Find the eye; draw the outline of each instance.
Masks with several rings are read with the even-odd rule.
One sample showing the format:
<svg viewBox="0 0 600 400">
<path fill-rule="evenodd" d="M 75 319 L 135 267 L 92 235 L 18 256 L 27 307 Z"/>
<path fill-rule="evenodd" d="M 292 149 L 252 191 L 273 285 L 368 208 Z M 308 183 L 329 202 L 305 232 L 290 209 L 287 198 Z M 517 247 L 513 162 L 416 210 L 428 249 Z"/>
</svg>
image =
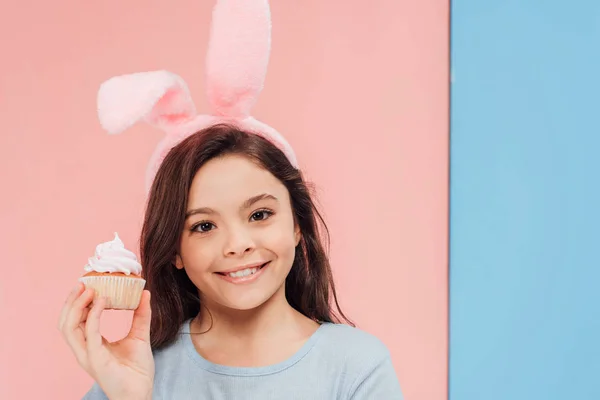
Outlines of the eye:
<svg viewBox="0 0 600 400">
<path fill-rule="evenodd" d="M 273 212 L 268 210 L 261 210 L 252 214 L 251 219 L 253 221 L 260 221 L 268 219 L 269 217 L 273 215 Z"/>
<path fill-rule="evenodd" d="M 192 227 L 191 230 L 197 232 L 204 233 L 208 232 L 213 229 L 214 229 L 215 225 L 209 222 L 200 222 Z"/>
</svg>

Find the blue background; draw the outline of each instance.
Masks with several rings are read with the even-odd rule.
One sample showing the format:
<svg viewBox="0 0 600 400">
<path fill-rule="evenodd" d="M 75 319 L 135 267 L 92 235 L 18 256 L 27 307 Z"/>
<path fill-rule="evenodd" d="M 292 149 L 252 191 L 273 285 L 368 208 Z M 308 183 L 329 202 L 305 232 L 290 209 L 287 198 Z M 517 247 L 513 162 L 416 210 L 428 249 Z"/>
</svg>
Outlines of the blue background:
<svg viewBox="0 0 600 400">
<path fill-rule="evenodd" d="M 461 0 L 451 2 L 451 68 L 453 79 L 451 90 L 450 367 L 450 400 L 600 399 L 600 123 L 600 78 L 600 1 L 503 1 Z"/>
</svg>

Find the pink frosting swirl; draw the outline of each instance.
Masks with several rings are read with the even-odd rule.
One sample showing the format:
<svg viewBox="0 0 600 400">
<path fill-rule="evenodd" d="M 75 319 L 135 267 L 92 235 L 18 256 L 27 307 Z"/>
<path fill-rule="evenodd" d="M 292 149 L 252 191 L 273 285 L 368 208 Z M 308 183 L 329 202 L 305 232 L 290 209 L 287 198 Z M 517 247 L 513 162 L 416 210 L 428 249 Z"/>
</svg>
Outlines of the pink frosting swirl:
<svg viewBox="0 0 600 400">
<path fill-rule="evenodd" d="M 142 267 L 134 253 L 126 249 L 123 243 L 116 232 L 115 237 L 112 241 L 99 244 L 96 248 L 95 255 L 89 258 L 87 263 L 83 269 L 87 272 L 112 273 L 119 272 L 128 275 L 132 274 L 141 275 Z"/>
</svg>

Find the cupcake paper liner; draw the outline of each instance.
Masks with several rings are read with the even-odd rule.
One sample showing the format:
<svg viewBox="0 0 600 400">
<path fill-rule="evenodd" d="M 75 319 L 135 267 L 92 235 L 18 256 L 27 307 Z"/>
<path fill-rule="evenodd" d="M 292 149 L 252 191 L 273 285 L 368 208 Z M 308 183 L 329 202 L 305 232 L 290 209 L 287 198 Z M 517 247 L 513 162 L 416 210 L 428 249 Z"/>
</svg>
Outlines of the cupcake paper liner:
<svg viewBox="0 0 600 400">
<path fill-rule="evenodd" d="M 94 301 L 101 297 L 106 297 L 105 309 L 134 310 L 139 306 L 141 297 L 146 281 L 142 278 L 137 278 L 121 276 L 84 276 L 78 279 L 88 288 L 92 288 L 95 292 L 94 297 Z"/>
</svg>

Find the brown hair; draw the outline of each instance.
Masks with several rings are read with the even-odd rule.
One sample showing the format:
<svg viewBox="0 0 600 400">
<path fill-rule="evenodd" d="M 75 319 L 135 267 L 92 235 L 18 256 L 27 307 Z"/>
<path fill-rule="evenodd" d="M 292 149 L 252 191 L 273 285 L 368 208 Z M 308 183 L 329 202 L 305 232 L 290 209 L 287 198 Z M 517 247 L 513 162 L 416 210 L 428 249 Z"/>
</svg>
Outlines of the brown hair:
<svg viewBox="0 0 600 400">
<path fill-rule="evenodd" d="M 183 322 L 196 316 L 201 311 L 198 290 L 185 271 L 176 269 L 174 263 L 184 226 L 188 195 L 194 175 L 205 163 L 214 158 L 233 154 L 242 155 L 266 169 L 283 183 L 289 192 L 293 214 L 302 234 L 291 270 L 285 281 L 285 294 L 290 305 L 308 318 L 318 322 L 347 323 L 354 326 L 341 310 L 338 302 L 330 265 L 326 250 L 329 245 L 329 232 L 311 197 L 309 189 L 300 171 L 292 166 L 282 151 L 267 140 L 259 136 L 226 124 L 219 124 L 197 132 L 180 143 L 169 152 L 160 166 L 150 190 L 140 242 L 140 251 L 144 274 L 151 297 L 152 316 L 150 336 L 153 349 L 161 348 L 174 341 Z M 335 304 L 335 311 L 330 303 L 331 299 Z"/>
</svg>

